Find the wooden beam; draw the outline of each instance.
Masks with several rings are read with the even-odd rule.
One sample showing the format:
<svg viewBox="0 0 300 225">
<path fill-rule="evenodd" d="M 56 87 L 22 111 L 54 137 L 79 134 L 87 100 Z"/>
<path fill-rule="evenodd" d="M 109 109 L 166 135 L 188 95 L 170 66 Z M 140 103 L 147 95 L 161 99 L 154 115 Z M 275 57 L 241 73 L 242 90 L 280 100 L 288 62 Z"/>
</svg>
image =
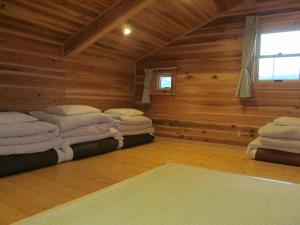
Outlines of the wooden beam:
<svg viewBox="0 0 300 225">
<path fill-rule="evenodd" d="M 111 9 L 106 12 L 78 33 L 65 42 L 63 48 L 63 56 L 66 58 L 70 58 L 77 55 L 100 39 L 102 37 L 121 25 L 134 16 L 140 12 L 156 0 L 121 0 L 118 4 L 114 5 Z"/>
</svg>

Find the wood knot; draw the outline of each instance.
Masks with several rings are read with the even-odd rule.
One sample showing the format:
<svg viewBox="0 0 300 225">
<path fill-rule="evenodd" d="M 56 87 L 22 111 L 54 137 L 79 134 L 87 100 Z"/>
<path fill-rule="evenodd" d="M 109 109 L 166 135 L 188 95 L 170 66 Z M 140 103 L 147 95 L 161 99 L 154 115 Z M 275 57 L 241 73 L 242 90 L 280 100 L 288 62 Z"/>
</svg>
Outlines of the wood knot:
<svg viewBox="0 0 300 225">
<path fill-rule="evenodd" d="M 214 79 L 218 79 L 218 75 L 213 75 L 212 78 Z"/>
</svg>

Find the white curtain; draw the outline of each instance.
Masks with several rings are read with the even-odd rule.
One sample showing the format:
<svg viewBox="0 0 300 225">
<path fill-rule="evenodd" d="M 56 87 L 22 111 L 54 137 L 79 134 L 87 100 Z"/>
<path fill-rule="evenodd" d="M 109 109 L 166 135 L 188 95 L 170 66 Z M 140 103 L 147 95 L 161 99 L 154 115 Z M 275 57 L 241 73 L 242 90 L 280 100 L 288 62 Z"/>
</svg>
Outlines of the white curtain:
<svg viewBox="0 0 300 225">
<path fill-rule="evenodd" d="M 244 33 L 243 49 L 242 58 L 242 67 L 236 93 L 236 97 L 243 99 L 251 98 L 253 95 L 252 87 L 253 85 L 253 80 L 254 76 L 250 74 L 250 71 L 254 72 L 254 70 L 249 70 L 249 68 L 253 59 L 255 52 L 256 48 L 256 44 L 258 25 L 259 17 L 257 16 L 249 16 L 251 17 L 246 17 L 246 25 Z"/>
<path fill-rule="evenodd" d="M 142 103 L 147 104 L 151 103 L 150 102 L 150 95 L 151 83 L 153 75 L 153 69 L 145 69 L 145 70 L 144 87 L 142 99 Z"/>
</svg>

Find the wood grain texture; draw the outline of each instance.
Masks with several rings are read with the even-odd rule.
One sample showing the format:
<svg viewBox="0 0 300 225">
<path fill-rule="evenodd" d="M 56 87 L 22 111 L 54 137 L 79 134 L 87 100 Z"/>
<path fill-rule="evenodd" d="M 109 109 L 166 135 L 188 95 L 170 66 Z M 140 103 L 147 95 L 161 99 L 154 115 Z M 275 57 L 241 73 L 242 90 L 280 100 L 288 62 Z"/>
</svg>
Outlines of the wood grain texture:
<svg viewBox="0 0 300 225">
<path fill-rule="evenodd" d="M 102 108 L 133 106 L 133 98 L 134 62 L 126 58 L 111 54 L 110 52 L 101 52 L 93 53 L 88 51 L 71 60 L 62 60 L 60 57 L 60 47 L 36 41 L 32 41 L 24 37 L 20 37 L 10 34 L 0 32 L 0 110 L 13 110 L 22 111 L 39 110 L 51 105 L 68 104 L 86 104 Z"/>
<path fill-rule="evenodd" d="M 133 148 L 126 150 L 121 150 L 107 154 L 83 160 L 70 162 L 63 164 L 30 172 L 18 175 L 0 179 L 0 224 L 5 225 L 35 214 L 98 190 L 142 173 L 167 163 L 175 163 L 246 175 L 274 179 L 291 182 L 300 183 L 300 169 L 297 167 L 261 162 L 248 159 L 246 156 L 244 147 L 217 144 L 164 138 L 157 138 L 154 143 Z"/>
<path fill-rule="evenodd" d="M 253 14 L 257 8 L 259 13 L 269 16 L 261 17 L 261 23 L 264 28 L 269 27 L 295 25 L 299 24 L 299 1 L 279 1 L 261 1 L 255 7 L 246 5 L 239 9 L 237 15 L 226 16 L 215 21 L 206 26 L 191 33 L 179 39 L 167 47 L 139 62 L 137 66 L 136 87 L 136 104 L 145 109 L 154 120 L 157 134 L 163 136 L 241 145 L 245 145 L 255 138 L 259 127 L 279 116 L 300 116 L 300 103 L 299 98 L 300 82 L 285 82 L 281 83 L 267 82 L 255 82 L 255 98 L 245 105 L 240 103 L 235 97 L 235 93 L 241 65 L 243 32 L 245 19 L 241 11 L 248 15 L 249 6 Z M 144 68 L 169 67 L 177 66 L 176 96 L 151 96 L 152 102 L 150 106 L 143 106 L 140 102 L 142 93 Z M 286 8 L 290 10 L 292 4 L 295 11 L 288 14 L 269 15 L 270 10 L 276 9 L 276 12 L 286 12 Z"/>
<path fill-rule="evenodd" d="M 112 8 L 108 10 L 102 15 L 101 15 L 90 24 L 66 41 L 63 48 L 63 54 L 65 58 L 70 58 L 75 56 L 79 54 L 107 34 L 116 28 L 122 26 L 125 22 L 148 6 L 152 4 L 155 0 L 123 0 L 116 4 Z"/>
<path fill-rule="evenodd" d="M 71 43 L 71 37 L 78 36 L 80 31 L 95 30 L 99 30 L 105 31 L 99 40 L 93 45 L 109 51 L 114 51 L 120 54 L 136 60 L 145 56 L 163 47 L 176 38 L 212 20 L 222 13 L 232 9 L 243 1 L 241 0 L 194 0 L 184 1 L 162 0 L 143 0 L 140 6 L 133 10 L 127 10 L 131 7 L 119 7 L 125 4 L 125 6 L 138 1 L 116 0 L 49 0 L 0 0 L 0 31 L 40 41 L 59 45 L 63 50 L 63 43 Z M 122 29 L 124 24 L 131 27 L 133 32 L 129 37 L 124 37 Z M 93 32 L 86 32 L 85 40 L 91 40 Z M 98 21 L 108 29 L 102 29 Z M 91 26 L 94 29 L 86 29 Z M 141 9 L 147 5 L 146 9 Z"/>
<path fill-rule="evenodd" d="M 165 45 L 180 35 L 214 18 L 221 13 L 230 9 L 239 4 L 241 0 L 218 0 L 200 1 L 196 0 L 179 2 L 171 0 L 160 0 L 150 5 L 135 16 L 126 18 L 126 24 L 133 28 L 133 34 L 129 37 L 123 37 L 121 26 L 108 33 L 96 43 L 71 60 L 62 59 L 62 46 L 71 37 L 108 12 L 121 2 L 117 0 L 40 0 L 0 0 L 0 98 L 1 110 L 15 110 L 24 111 L 41 109 L 49 105 L 60 104 L 89 104 L 103 108 L 112 107 L 131 107 L 133 102 L 133 91 L 135 60 Z"/>
</svg>

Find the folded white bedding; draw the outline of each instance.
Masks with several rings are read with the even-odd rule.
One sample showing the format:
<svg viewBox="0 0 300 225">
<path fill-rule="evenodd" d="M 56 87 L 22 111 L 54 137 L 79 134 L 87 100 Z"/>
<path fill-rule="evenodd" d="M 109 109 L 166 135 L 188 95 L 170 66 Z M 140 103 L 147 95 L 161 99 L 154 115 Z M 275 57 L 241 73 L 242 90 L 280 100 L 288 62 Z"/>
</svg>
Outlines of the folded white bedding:
<svg viewBox="0 0 300 225">
<path fill-rule="evenodd" d="M 38 121 L 34 121 L 32 122 L 17 123 L 11 124 L 1 124 L 0 127 L 0 138 L 18 137 L 34 135 L 38 134 L 53 133 L 57 136 L 59 131 L 57 126 L 50 123 Z"/>
<path fill-rule="evenodd" d="M 300 141 L 294 140 L 284 139 L 276 138 L 258 137 L 258 138 L 251 142 L 248 146 L 248 152 L 250 152 L 258 148 L 272 149 L 275 150 L 283 151 L 300 154 Z"/>
<path fill-rule="evenodd" d="M 74 156 L 73 151 L 71 148 L 72 147 L 63 147 L 61 146 L 53 149 L 57 152 L 58 158 L 58 163 L 60 163 L 70 161 L 72 160 Z"/>
<path fill-rule="evenodd" d="M 141 130 L 129 131 L 120 131 L 123 136 L 136 135 L 145 134 L 149 134 L 153 135 L 154 133 L 154 128 L 152 127 L 144 129 Z"/>
<path fill-rule="evenodd" d="M 277 125 L 274 123 L 268 123 L 268 124 L 264 126 L 258 130 L 259 135 L 263 137 L 284 138 L 291 139 L 300 140 L 300 126 L 291 125 L 287 126 Z"/>
<path fill-rule="evenodd" d="M 12 137 L 4 138 L 0 138 L 0 146 L 15 145 L 17 145 L 30 144 L 43 142 L 51 140 L 57 137 L 58 133 L 59 132 L 54 131 L 52 132 L 42 133 L 40 134 L 30 135 L 18 137 Z"/>
<path fill-rule="evenodd" d="M 296 126 L 300 126 L 300 118 L 290 117 L 280 117 L 276 119 L 273 122 L 277 125 L 290 126 L 288 125 Z"/>
<path fill-rule="evenodd" d="M 18 145 L 0 146 L 0 155 L 5 155 L 24 154 L 33 153 L 42 152 L 55 148 L 59 147 L 61 145 L 62 141 L 62 139 L 57 137 L 57 138 L 47 141 L 43 142 L 30 144 Z"/>
<path fill-rule="evenodd" d="M 126 108 L 119 108 L 117 109 L 110 109 L 105 111 L 106 114 L 114 115 L 125 116 L 141 116 L 145 114 L 141 111 L 136 109 Z"/>
<path fill-rule="evenodd" d="M 43 111 L 33 111 L 35 112 L 30 112 L 30 116 L 31 115 L 43 121 L 44 121 L 55 124 L 59 127 L 61 132 L 64 131 L 70 130 L 82 126 L 94 124 L 99 123 L 107 123 L 112 122 L 112 118 L 108 115 L 103 113 L 93 113 L 74 115 L 66 116 L 51 114 L 47 113 Z"/>
<path fill-rule="evenodd" d="M 257 149 L 252 149 L 248 151 L 247 154 L 250 159 L 255 159 L 256 157 L 255 158 L 257 151 Z"/>
<path fill-rule="evenodd" d="M 0 112 L 0 125 L 3 124 L 8 124 L 21 123 L 37 121 L 37 119 L 26 114 L 21 113 L 17 112 Z"/>
<path fill-rule="evenodd" d="M 145 124 L 152 125 L 152 120 L 150 118 L 143 116 L 112 116 L 112 118 L 120 121 L 120 124 L 125 125 L 140 125 Z"/>
<path fill-rule="evenodd" d="M 66 131 L 61 132 L 59 135 L 60 137 L 64 138 L 71 137 L 86 136 L 93 135 L 97 135 L 102 134 L 108 132 L 111 127 L 111 123 L 102 123 L 100 124 L 95 124 L 91 125 L 83 126 Z"/>
<path fill-rule="evenodd" d="M 45 110 L 47 113 L 61 115 L 66 116 L 70 115 L 74 115 L 90 113 L 94 113 L 101 112 L 101 110 L 100 109 L 89 106 L 83 105 L 63 105 L 59 106 L 51 106 L 49 107 Z"/>
<path fill-rule="evenodd" d="M 112 128 L 110 130 L 102 134 L 93 135 L 85 136 L 81 136 L 73 137 L 63 138 L 63 142 L 62 146 L 69 146 L 75 144 L 87 142 L 93 141 L 100 140 L 108 138 L 113 137 L 117 139 L 122 139 L 121 133 L 116 130 Z"/>
</svg>

